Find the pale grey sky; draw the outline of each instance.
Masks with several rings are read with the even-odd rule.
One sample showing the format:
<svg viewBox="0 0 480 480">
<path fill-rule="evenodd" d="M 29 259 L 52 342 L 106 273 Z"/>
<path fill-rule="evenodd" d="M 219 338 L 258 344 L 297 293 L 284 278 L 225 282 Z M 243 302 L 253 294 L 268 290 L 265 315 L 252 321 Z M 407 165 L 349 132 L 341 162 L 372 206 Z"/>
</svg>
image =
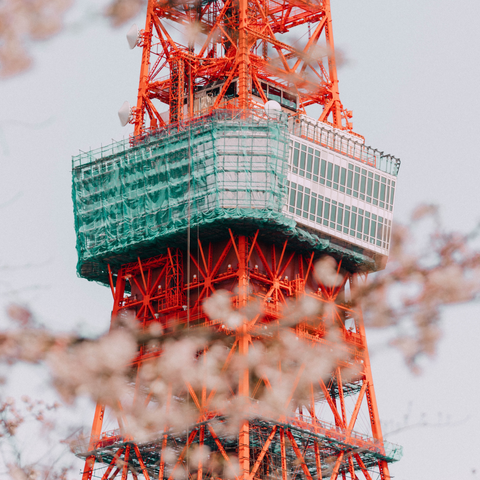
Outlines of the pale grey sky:
<svg viewBox="0 0 480 480">
<path fill-rule="evenodd" d="M 0 303 L 14 300 L 28 303 L 46 323 L 62 329 L 82 324 L 86 333 L 100 332 L 107 328 L 111 302 L 109 289 L 76 278 L 76 258 L 71 195 L 71 155 L 129 135 L 131 128 L 120 127 L 116 112 L 125 99 L 135 103 L 141 52 L 129 50 L 124 36 L 129 26 L 114 31 L 98 20 L 68 31 L 50 41 L 33 46 L 36 64 L 30 72 L 0 83 L 0 247 Z M 479 154 L 477 150 L 480 70 L 477 58 L 480 47 L 478 28 L 480 4 L 473 0 L 415 0 L 332 0 L 335 43 L 348 60 L 339 71 L 341 99 L 346 108 L 353 110 L 354 130 L 366 137 L 366 143 L 401 158 L 395 217 L 405 220 L 412 207 L 423 201 L 439 203 L 448 226 L 468 230 L 479 220 Z M 448 425 L 416 428 L 388 436 L 388 440 L 404 445 L 404 458 L 390 470 L 396 480 L 429 479 L 480 479 L 480 429 L 479 398 L 480 334 L 479 305 L 448 309 L 443 323 L 444 333 L 436 359 L 424 361 L 424 373 L 417 378 L 407 371 L 397 353 L 381 346 L 381 335 L 370 336 L 374 347 L 373 370 L 379 407 L 385 430 L 393 430 L 410 411 L 409 424 L 425 418 L 429 423 Z M 72 21 L 82 16 L 89 3 L 95 9 L 99 2 L 83 0 L 70 16 Z"/>
</svg>

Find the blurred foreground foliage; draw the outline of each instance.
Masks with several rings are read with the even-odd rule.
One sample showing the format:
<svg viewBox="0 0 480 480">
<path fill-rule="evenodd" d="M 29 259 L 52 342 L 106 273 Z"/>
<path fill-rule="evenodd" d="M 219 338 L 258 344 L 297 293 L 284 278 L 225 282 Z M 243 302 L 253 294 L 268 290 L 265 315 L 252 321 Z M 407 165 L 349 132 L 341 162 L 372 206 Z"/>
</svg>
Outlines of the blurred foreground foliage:
<svg viewBox="0 0 480 480">
<path fill-rule="evenodd" d="M 68 12 L 75 4 L 75 0 L 1 0 L 0 5 L 0 77 L 8 78 L 28 70 L 32 65 L 33 61 L 31 52 L 33 43 L 49 39 L 61 32 L 64 27 L 65 18 Z M 114 28 L 121 25 L 137 15 L 146 4 L 146 0 L 109 0 L 103 11 L 104 15 Z"/>
<path fill-rule="evenodd" d="M 65 405 L 74 405 L 78 398 L 88 398 L 106 405 L 113 411 L 127 419 L 129 435 L 146 442 L 168 426 L 181 430 L 196 420 L 194 410 L 184 402 L 170 400 L 185 397 L 186 385 L 196 393 L 206 386 L 208 391 L 215 391 L 215 398 L 209 408 L 222 411 L 229 419 L 229 424 L 234 430 L 241 423 L 243 410 L 237 397 L 233 402 L 231 393 L 238 384 L 241 372 L 248 368 L 258 378 L 269 378 L 272 386 L 258 394 L 260 407 L 265 415 L 287 415 L 295 405 L 287 407 L 292 384 L 308 398 L 308 382 L 327 376 L 346 352 L 340 348 L 312 348 L 297 337 L 290 327 L 309 315 L 313 318 L 324 313 L 307 298 L 296 298 L 285 311 L 283 323 L 261 341 L 253 341 L 247 356 L 230 356 L 232 337 L 218 335 L 207 329 L 183 330 L 174 335 L 164 336 L 159 325 L 147 330 L 140 329 L 134 317 L 115 321 L 109 332 L 96 339 L 85 338 L 74 332 L 58 333 L 40 325 L 29 308 L 16 304 L 8 306 L 9 327 L 0 332 L 0 361 L 7 370 L 20 363 L 40 365 L 47 370 L 52 388 Z M 366 329 L 386 329 L 390 347 L 399 349 L 408 367 L 418 373 L 420 358 L 434 356 L 441 334 L 441 313 L 446 306 L 477 300 L 480 290 L 480 254 L 477 231 L 463 234 L 445 229 L 435 206 L 423 205 L 415 210 L 408 225 L 395 225 L 389 262 L 385 270 L 371 275 L 350 292 L 352 307 L 362 306 Z M 38 468 L 22 462 L 15 438 L 27 417 L 51 426 L 45 414 L 58 408 L 58 404 L 47 405 L 23 398 L 23 408 L 16 408 L 14 400 L 2 394 L 0 405 L 0 451 L 12 477 L 20 479 L 39 478 L 47 471 L 47 478 L 63 478 L 66 469 Z M 258 305 L 243 311 L 233 310 L 228 292 L 218 292 L 204 303 L 205 312 L 212 318 L 222 318 L 226 327 L 234 331 L 257 315 Z M 335 281 L 337 266 L 331 257 L 323 257 L 315 268 L 318 281 L 327 284 Z M 161 352 L 136 373 L 130 364 L 140 344 Z M 333 327 L 327 335 L 331 345 L 341 345 L 340 336 Z M 149 408 L 145 408 L 145 399 L 137 392 L 149 392 Z M 307 365 L 300 378 L 297 371 L 301 365 Z M 282 378 L 277 374 L 280 359 L 282 363 Z M 89 440 L 77 435 L 76 442 Z M 137 393 L 132 393 L 135 384 Z"/>
</svg>

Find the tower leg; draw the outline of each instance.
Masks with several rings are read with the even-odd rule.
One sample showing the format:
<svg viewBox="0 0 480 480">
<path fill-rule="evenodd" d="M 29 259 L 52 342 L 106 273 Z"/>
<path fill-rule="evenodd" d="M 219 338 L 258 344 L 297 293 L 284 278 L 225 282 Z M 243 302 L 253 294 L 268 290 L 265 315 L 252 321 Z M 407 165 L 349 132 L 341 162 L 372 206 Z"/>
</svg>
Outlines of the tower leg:
<svg viewBox="0 0 480 480">
<path fill-rule="evenodd" d="M 89 451 L 93 451 L 99 438 L 102 429 L 105 410 L 104 405 L 97 403 L 95 411 L 94 418 L 92 426 L 89 447 Z M 82 480 L 91 480 L 93 472 L 95 461 L 95 455 L 90 455 L 85 462 L 82 478 Z"/>
<path fill-rule="evenodd" d="M 362 311 L 359 307 L 357 313 L 358 317 L 357 322 L 360 334 L 365 345 L 364 360 L 364 372 L 367 384 L 366 395 L 369 414 L 373 437 L 380 442 L 383 443 L 383 437 L 378 409 L 374 387 L 371 366 L 367 344 L 366 335 Z M 387 462 L 381 459 L 378 463 L 380 474 L 382 480 L 390 480 L 389 468 Z M 359 279 L 358 275 L 352 275 L 353 287 L 358 286 Z"/>
<path fill-rule="evenodd" d="M 250 337 L 247 330 L 246 319 L 243 319 L 243 323 L 239 328 L 237 334 L 238 347 L 239 355 L 244 358 L 244 367 L 240 375 L 238 393 L 241 405 L 247 410 L 250 390 L 249 383 L 249 377 L 250 373 L 247 364 L 247 360 Z M 248 273 L 246 264 L 247 254 L 247 237 L 243 236 L 238 236 L 238 248 L 235 249 L 238 256 L 238 279 L 239 307 L 245 307 L 247 303 L 248 289 Z M 244 480 L 249 480 L 250 472 L 250 450 L 249 446 L 250 428 L 248 419 L 244 418 L 241 423 L 239 435 L 239 440 L 238 455 L 240 466 L 241 475 Z"/>
</svg>

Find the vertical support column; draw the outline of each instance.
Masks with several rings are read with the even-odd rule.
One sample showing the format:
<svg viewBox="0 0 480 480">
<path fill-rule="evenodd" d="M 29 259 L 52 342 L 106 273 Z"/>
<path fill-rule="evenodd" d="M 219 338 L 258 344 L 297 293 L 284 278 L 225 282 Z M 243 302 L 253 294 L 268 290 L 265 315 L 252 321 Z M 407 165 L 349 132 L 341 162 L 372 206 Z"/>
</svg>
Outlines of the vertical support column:
<svg viewBox="0 0 480 480">
<path fill-rule="evenodd" d="M 248 52 L 247 25 L 248 0 L 238 0 L 239 25 L 238 48 L 238 56 L 239 64 L 238 62 L 239 76 L 239 107 L 245 110 L 248 106 L 249 72 L 249 56 Z"/>
<path fill-rule="evenodd" d="M 239 307 L 242 308 L 247 305 L 248 297 L 248 286 L 249 278 L 248 280 L 247 257 L 248 253 L 247 238 L 246 236 L 238 236 L 238 259 L 239 263 L 238 268 L 238 280 L 239 302 Z"/>
<path fill-rule="evenodd" d="M 199 461 L 197 473 L 197 480 L 202 480 L 203 476 L 203 464 L 202 457 L 203 453 L 201 450 L 201 453 L 199 457 Z M 199 448 L 203 450 L 204 440 L 205 427 L 203 424 L 200 428 Z"/>
<path fill-rule="evenodd" d="M 331 82 L 332 104 L 330 110 L 333 116 L 333 123 L 335 127 L 342 128 L 341 110 L 341 104 L 339 95 L 338 80 L 335 55 L 334 50 L 333 30 L 332 23 L 330 3 L 330 0 L 324 0 L 324 5 L 326 18 L 325 31 L 326 42 L 329 49 L 328 61 L 330 82 Z"/>
<path fill-rule="evenodd" d="M 122 274 L 122 270 L 120 270 L 117 275 L 116 284 L 113 297 L 113 303 L 110 328 L 111 329 L 114 323 L 124 297 L 125 287 L 125 279 Z M 97 402 L 93 421 L 90 438 L 89 451 L 94 450 L 95 446 L 95 439 L 98 439 L 101 433 L 102 429 L 105 411 L 105 406 Z M 95 463 L 95 456 L 92 455 L 86 458 L 85 464 L 82 476 L 82 480 L 89 480 L 92 478 L 93 470 Z"/>
<path fill-rule="evenodd" d="M 282 478 L 282 480 L 287 480 L 287 469 L 286 454 L 285 433 L 284 429 L 282 426 L 280 429 L 280 438 L 281 456 Z"/>
<path fill-rule="evenodd" d="M 183 120 L 184 95 L 185 85 L 185 64 L 184 59 L 175 57 L 171 60 L 170 65 L 171 69 L 170 76 L 170 80 L 171 84 L 170 89 L 170 123 L 175 123 Z"/>
<path fill-rule="evenodd" d="M 127 480 L 129 469 L 129 456 L 131 448 L 131 447 L 129 444 L 126 448 L 124 456 L 124 461 L 122 469 L 122 475 L 121 480 Z"/>
<path fill-rule="evenodd" d="M 249 480 L 250 470 L 249 433 L 249 423 L 248 419 L 244 418 L 241 423 L 239 435 L 239 460 L 241 476 L 244 480 Z M 246 416 L 249 400 L 249 371 L 246 365 L 240 375 L 238 393 L 241 400 L 241 404 L 244 410 L 245 417 Z M 239 341 L 239 355 L 246 357 L 248 354 L 248 348 L 249 336 L 247 333 L 247 327 L 245 322 L 239 329 L 240 331 L 236 334 Z M 247 363 L 246 358 L 243 364 Z"/>
<path fill-rule="evenodd" d="M 320 450 L 318 444 L 318 443 L 315 439 L 314 444 L 315 458 L 316 462 L 317 476 L 317 480 L 322 480 L 323 476 L 322 475 L 321 463 Z"/>
<path fill-rule="evenodd" d="M 159 480 L 163 480 L 165 468 L 165 462 L 164 453 L 166 449 L 167 445 L 168 436 L 167 433 L 164 433 L 163 436 L 161 452 L 160 458 L 159 471 Z"/>
<path fill-rule="evenodd" d="M 247 238 L 244 236 L 238 236 L 238 257 L 239 262 L 238 275 L 239 307 L 241 308 L 246 306 L 248 298 L 248 280 L 246 260 L 247 260 Z M 249 480 L 250 472 L 249 432 L 249 423 L 248 419 L 244 418 L 241 423 L 239 435 L 239 461 L 241 474 L 239 475 L 245 480 Z M 246 358 L 244 358 L 243 365 L 243 370 L 240 375 L 238 393 L 240 399 L 240 403 L 244 410 L 245 417 L 247 412 L 249 401 L 249 371 Z M 244 319 L 241 326 L 237 329 L 237 336 L 239 352 L 239 356 L 246 357 L 248 354 L 248 348 L 250 337 L 247 328 L 247 323 Z"/>
<path fill-rule="evenodd" d="M 150 55 L 152 34 L 153 16 L 153 12 L 155 0 L 148 0 L 147 13 L 145 27 L 143 37 L 143 47 L 142 60 L 140 72 L 140 77 L 136 111 L 135 114 L 135 120 L 134 135 L 139 135 L 142 131 L 144 119 L 146 102 L 148 87 L 148 80 L 150 64 Z"/>
<path fill-rule="evenodd" d="M 341 370 L 339 366 L 338 366 L 336 370 L 337 384 L 339 393 L 339 397 L 340 403 L 343 422 L 346 429 L 347 421 L 345 404 L 343 388 L 343 384 L 341 376 Z"/>
<path fill-rule="evenodd" d="M 95 448 L 95 441 L 100 435 L 103 423 L 105 407 L 97 402 L 92 428 L 89 447 L 89 452 Z M 95 457 L 96 456 L 92 455 L 86 458 L 85 464 L 82 477 L 82 480 L 90 480 L 92 477 L 93 470 L 95 462 Z"/>
<path fill-rule="evenodd" d="M 188 117 L 189 119 L 193 118 L 194 114 L 194 82 L 193 84 L 194 74 L 193 72 L 194 68 L 192 67 L 192 63 L 193 62 L 189 61 L 188 66 L 188 70 L 187 81 L 188 85 L 187 92 Z"/>
<path fill-rule="evenodd" d="M 193 93 L 194 81 L 192 63 L 192 58 L 195 54 L 195 48 L 193 38 L 190 38 L 188 44 L 188 50 L 190 54 L 190 58 L 188 59 L 187 70 L 187 96 L 188 118 L 192 119 L 194 111 L 194 97 Z M 189 6 L 189 20 L 193 32 L 194 24 L 197 20 L 198 16 L 199 3 L 195 7 Z"/>
<path fill-rule="evenodd" d="M 114 297 L 114 304 L 112 309 L 111 320 L 111 328 L 115 321 L 119 310 L 121 308 L 125 293 L 125 285 L 126 281 L 122 270 L 120 270 L 117 275 L 115 292 Z"/>
<path fill-rule="evenodd" d="M 359 332 L 365 347 L 364 352 L 364 373 L 367 384 L 366 393 L 368 407 L 373 437 L 377 440 L 383 443 L 383 438 L 374 387 L 370 361 L 366 339 L 365 330 L 361 308 L 357 307 L 357 312 Z M 390 476 L 389 472 L 388 463 L 381 459 L 378 464 L 382 480 L 390 480 Z M 358 275 L 354 274 L 352 277 L 352 286 L 356 287 L 358 280 Z"/>
</svg>

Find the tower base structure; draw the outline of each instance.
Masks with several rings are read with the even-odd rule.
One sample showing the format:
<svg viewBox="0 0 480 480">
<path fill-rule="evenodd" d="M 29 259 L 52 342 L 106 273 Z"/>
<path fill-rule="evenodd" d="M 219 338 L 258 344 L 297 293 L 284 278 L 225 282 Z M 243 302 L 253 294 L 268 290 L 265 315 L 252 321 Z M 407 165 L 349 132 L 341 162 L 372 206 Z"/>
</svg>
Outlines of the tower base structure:
<svg viewBox="0 0 480 480">
<path fill-rule="evenodd" d="M 111 431 L 102 432 L 103 406 L 98 406 L 89 444 L 77 446 L 76 454 L 86 460 L 83 479 L 92 478 L 93 474 L 101 479 L 136 477 L 169 479 L 190 476 L 200 478 L 295 478 L 375 478 L 374 471 L 383 479 L 389 478 L 388 463 L 401 458 L 401 448 L 384 441 L 382 437 L 361 311 L 351 306 L 348 292 L 360 276 L 345 270 L 340 263 L 330 286 L 318 280 L 322 274 L 316 271 L 314 254 L 299 253 L 285 240 L 283 246 L 260 240 L 258 229 L 251 237 L 228 229 L 229 239 L 207 242 L 193 235 L 190 251 L 170 247 L 165 254 L 123 265 L 115 274 L 113 324 L 126 313 L 134 313 L 142 329 L 148 332 L 153 323 L 161 327 L 161 346 L 140 345 L 137 357 L 132 362 L 133 374 L 165 354 L 162 346 L 170 339 L 207 331 L 228 350 L 224 368 L 235 358 L 247 358 L 259 348 L 266 348 L 278 341 L 296 342 L 293 356 L 277 357 L 278 371 L 274 378 L 259 375 L 257 367 L 251 366 L 233 374 L 238 376 L 225 404 L 227 412 L 214 408 L 216 392 L 200 382 L 195 386 L 185 383 L 183 393 L 177 394 L 177 401 L 189 402 L 196 415 L 196 421 L 180 432 L 166 425 L 156 438 L 140 442 L 120 427 Z M 256 305 L 255 315 L 243 319 L 235 329 L 224 318 L 205 315 L 202 304 L 211 294 L 228 291 L 232 311 L 245 312 L 249 305 Z M 208 447 L 208 457 L 193 463 L 193 452 L 201 446 Z M 209 347 L 198 352 L 198 362 L 208 361 Z M 316 315 L 305 315 L 305 301 L 315 306 Z M 280 410 L 267 401 L 271 397 L 283 398 Z M 242 399 L 236 410 L 237 418 L 232 420 L 231 404 Z M 143 400 L 155 402 L 155 395 L 145 390 Z M 308 349 L 313 355 L 302 356 L 302 349 Z M 325 364 L 325 368 L 319 370 L 316 362 Z"/>
</svg>

